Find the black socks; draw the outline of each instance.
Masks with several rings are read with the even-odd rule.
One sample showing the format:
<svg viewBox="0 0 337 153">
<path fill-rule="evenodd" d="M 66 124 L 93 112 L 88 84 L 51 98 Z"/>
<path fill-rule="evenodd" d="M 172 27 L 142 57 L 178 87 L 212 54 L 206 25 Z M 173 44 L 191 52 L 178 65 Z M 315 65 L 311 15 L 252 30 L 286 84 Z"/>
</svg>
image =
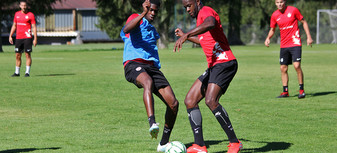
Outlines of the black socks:
<svg viewBox="0 0 337 153">
<path fill-rule="evenodd" d="M 201 113 L 199 107 L 194 108 L 188 109 L 187 110 L 189 119 L 193 132 L 194 136 L 194 140 L 195 144 L 199 145 L 200 146 L 205 146 L 204 139 L 203 140 L 202 124 L 202 120 Z"/>
<path fill-rule="evenodd" d="M 216 108 L 216 109 L 212 111 L 214 115 L 227 135 L 230 142 L 233 143 L 237 143 L 239 142 L 236 136 L 233 128 L 230 121 L 227 113 L 224 108 L 220 105 Z"/>
</svg>

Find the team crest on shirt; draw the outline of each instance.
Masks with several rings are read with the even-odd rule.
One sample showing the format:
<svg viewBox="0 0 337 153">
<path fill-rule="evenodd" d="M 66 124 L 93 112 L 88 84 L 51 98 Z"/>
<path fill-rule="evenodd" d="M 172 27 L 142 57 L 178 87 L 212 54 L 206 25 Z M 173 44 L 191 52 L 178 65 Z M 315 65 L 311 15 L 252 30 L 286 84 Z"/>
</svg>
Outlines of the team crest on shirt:
<svg viewBox="0 0 337 153">
<path fill-rule="evenodd" d="M 30 17 L 26 16 L 24 17 L 27 19 Z"/>
<path fill-rule="evenodd" d="M 290 18 L 292 16 L 291 12 L 290 14 L 289 12 L 287 16 Z"/>
</svg>

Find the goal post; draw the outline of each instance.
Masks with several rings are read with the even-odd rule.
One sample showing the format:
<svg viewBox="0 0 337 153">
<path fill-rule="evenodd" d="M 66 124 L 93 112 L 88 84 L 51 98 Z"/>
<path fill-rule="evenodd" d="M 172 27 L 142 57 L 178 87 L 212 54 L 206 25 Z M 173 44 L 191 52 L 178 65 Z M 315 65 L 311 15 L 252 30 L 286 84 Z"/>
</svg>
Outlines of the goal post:
<svg viewBox="0 0 337 153">
<path fill-rule="evenodd" d="M 321 9 L 317 10 L 317 18 L 316 37 L 316 42 L 317 44 L 326 43 L 332 43 L 336 44 L 337 42 L 337 9 L 331 9 L 333 10 L 325 9 Z"/>
</svg>

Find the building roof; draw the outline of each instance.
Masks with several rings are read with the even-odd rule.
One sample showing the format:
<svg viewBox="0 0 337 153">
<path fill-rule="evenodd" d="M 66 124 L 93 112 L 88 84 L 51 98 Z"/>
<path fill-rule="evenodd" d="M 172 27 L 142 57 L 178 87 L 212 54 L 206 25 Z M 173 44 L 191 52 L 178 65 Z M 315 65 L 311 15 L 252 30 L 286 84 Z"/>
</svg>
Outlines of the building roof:
<svg viewBox="0 0 337 153">
<path fill-rule="evenodd" d="M 57 3 L 52 4 L 52 8 L 57 10 L 58 9 L 95 9 L 96 7 L 96 2 L 92 0 L 61 0 L 61 2 L 59 1 L 55 2 Z"/>
</svg>

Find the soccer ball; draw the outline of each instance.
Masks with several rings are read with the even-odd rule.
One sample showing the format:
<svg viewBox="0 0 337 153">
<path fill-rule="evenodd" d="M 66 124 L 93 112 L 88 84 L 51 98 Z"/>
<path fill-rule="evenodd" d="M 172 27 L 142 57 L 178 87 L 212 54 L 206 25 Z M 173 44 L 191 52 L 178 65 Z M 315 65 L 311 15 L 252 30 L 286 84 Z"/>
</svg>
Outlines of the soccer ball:
<svg viewBox="0 0 337 153">
<path fill-rule="evenodd" d="M 172 141 L 174 142 L 170 142 L 167 146 L 165 152 L 166 153 L 187 153 L 185 145 L 181 142 L 177 141 Z"/>
</svg>

